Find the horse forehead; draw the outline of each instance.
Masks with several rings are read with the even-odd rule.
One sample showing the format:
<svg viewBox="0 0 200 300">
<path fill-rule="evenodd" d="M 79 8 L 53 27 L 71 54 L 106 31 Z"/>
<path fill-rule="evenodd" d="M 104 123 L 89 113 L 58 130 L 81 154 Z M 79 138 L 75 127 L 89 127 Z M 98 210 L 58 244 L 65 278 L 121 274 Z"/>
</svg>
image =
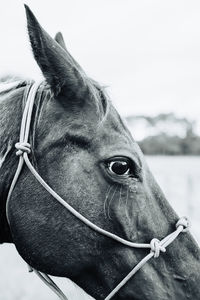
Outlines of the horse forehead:
<svg viewBox="0 0 200 300">
<path fill-rule="evenodd" d="M 123 144 L 128 146 L 132 146 L 135 143 L 131 134 L 121 118 L 115 110 L 114 113 L 113 113 L 104 120 L 99 128 L 101 141 L 105 144 Z"/>
<path fill-rule="evenodd" d="M 55 120 L 53 128 L 51 123 L 48 117 L 47 119 L 50 126 L 50 134 L 55 135 L 55 131 L 57 138 L 65 136 L 68 134 L 72 137 L 77 136 L 84 138 L 88 140 L 92 146 L 99 146 L 96 144 L 100 144 L 100 146 L 115 144 L 119 145 L 120 144 L 133 145 L 134 141 L 130 133 L 119 114 L 111 104 L 109 108 L 108 113 L 102 118 L 97 119 L 95 123 L 93 119 L 91 120 L 85 114 L 81 112 L 77 113 L 76 117 L 72 114 L 67 112 L 62 106 L 58 105 L 53 110 L 52 116 Z"/>
</svg>

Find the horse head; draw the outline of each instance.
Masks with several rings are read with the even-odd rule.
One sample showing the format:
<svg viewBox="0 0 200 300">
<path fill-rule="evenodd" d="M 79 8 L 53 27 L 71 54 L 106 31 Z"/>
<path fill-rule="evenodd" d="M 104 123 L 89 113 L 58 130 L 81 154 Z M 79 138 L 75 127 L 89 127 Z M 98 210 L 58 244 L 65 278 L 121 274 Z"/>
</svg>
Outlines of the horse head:
<svg viewBox="0 0 200 300">
<path fill-rule="evenodd" d="M 154 238 L 161 239 L 173 231 L 178 218 L 158 186 L 145 161 L 144 156 L 106 94 L 103 87 L 88 77 L 79 65 L 68 52 L 61 34 L 52 39 L 40 25 L 30 9 L 26 7 L 29 35 L 33 54 L 45 78 L 45 82 L 40 86 L 34 103 L 30 137 L 32 148 L 30 158 L 35 168 L 42 178 L 72 207 L 97 226 L 131 242 L 148 243 Z M 70 278 L 96 299 L 103 299 L 149 251 L 149 249 L 131 248 L 96 232 L 79 220 L 51 196 L 38 182 L 25 165 L 7 206 L 9 223 L 12 239 L 19 253 L 30 266 L 48 274 Z M 200 299 L 199 279 L 200 251 L 188 231 L 179 236 L 158 259 L 153 259 L 144 265 L 118 293 L 115 299 Z M 28 85 L 17 89 L 18 101 L 11 101 L 12 115 L 16 113 L 16 122 L 11 144 L 12 150 L 9 156 L 9 166 L 13 172 L 17 162 L 14 151 L 14 144 L 18 141 L 20 122 L 24 103 L 20 100 Z M 10 183 L 10 176 L 3 179 L 3 183 L 7 180 L 7 191 Z"/>
</svg>

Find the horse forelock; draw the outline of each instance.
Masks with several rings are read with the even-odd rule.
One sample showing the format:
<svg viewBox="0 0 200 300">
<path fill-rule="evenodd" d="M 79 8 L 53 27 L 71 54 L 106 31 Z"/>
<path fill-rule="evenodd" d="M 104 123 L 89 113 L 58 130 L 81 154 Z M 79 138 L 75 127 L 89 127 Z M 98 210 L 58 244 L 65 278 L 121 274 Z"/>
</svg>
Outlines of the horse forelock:
<svg viewBox="0 0 200 300">
<path fill-rule="evenodd" d="M 97 94 L 97 99 L 95 96 L 99 109 L 99 120 L 102 121 L 105 119 L 109 111 L 109 108 L 111 103 L 108 95 L 106 91 L 106 87 L 102 86 L 100 86 L 97 82 L 96 86 Z"/>
</svg>

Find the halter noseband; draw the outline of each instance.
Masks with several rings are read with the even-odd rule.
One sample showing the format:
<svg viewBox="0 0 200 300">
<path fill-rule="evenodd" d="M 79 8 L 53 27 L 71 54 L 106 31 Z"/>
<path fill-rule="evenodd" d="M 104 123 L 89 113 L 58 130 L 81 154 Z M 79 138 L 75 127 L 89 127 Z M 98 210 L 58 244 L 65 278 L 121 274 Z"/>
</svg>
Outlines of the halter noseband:
<svg viewBox="0 0 200 300">
<path fill-rule="evenodd" d="M 8 214 L 8 203 L 15 186 L 22 170 L 24 162 L 33 175 L 44 188 L 60 203 L 69 211 L 82 222 L 93 230 L 126 246 L 133 248 L 150 248 L 150 253 L 145 256 L 131 271 L 112 291 L 104 300 L 109 300 L 118 292 L 121 287 L 125 285 L 128 280 L 148 261 L 153 257 L 156 258 L 160 255 L 160 252 L 166 252 L 166 247 L 174 241 L 182 231 L 183 232 L 187 231 L 189 226 L 189 220 L 185 217 L 180 218 L 176 225 L 176 230 L 161 240 L 153 238 L 150 243 L 135 243 L 122 238 L 112 233 L 101 228 L 90 221 L 82 215 L 71 206 L 52 189 L 42 178 L 35 169 L 29 160 L 28 155 L 31 151 L 31 146 L 29 142 L 29 136 L 31 120 L 35 96 L 40 86 L 41 82 L 33 84 L 29 90 L 25 107 L 23 114 L 21 125 L 19 142 L 15 144 L 17 150 L 16 155 L 19 156 L 19 160 L 17 169 L 10 187 L 7 199 L 7 218 L 9 223 Z M 58 296 L 61 300 L 69 300 L 47 274 L 42 273 L 31 267 L 30 266 L 30 271 L 34 271 Z"/>
</svg>

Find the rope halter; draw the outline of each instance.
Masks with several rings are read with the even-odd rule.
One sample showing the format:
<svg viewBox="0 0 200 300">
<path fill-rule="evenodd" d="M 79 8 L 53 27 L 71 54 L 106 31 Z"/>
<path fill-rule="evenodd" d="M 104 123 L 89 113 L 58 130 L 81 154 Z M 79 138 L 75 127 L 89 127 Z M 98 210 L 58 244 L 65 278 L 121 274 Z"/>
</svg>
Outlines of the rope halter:
<svg viewBox="0 0 200 300">
<path fill-rule="evenodd" d="M 160 240 L 156 239 L 158 238 L 153 238 L 150 243 L 151 249 L 150 253 L 151 252 L 154 253 L 154 258 L 158 258 L 160 254 L 160 252 L 166 252 L 166 248 L 161 245 Z"/>
<path fill-rule="evenodd" d="M 25 153 L 30 154 L 31 152 L 31 147 L 30 143 L 26 142 L 17 142 L 15 145 L 16 150 L 17 148 L 16 155 L 19 156 L 20 156 L 24 154 Z"/>
<path fill-rule="evenodd" d="M 142 266 L 153 257 L 156 258 L 160 256 L 160 252 L 166 252 L 166 247 L 174 241 L 178 236 L 182 232 L 186 232 L 189 226 L 189 222 L 186 217 L 180 218 L 176 225 L 176 230 L 171 233 L 161 240 L 153 238 L 150 243 L 136 243 L 122 238 L 115 234 L 105 230 L 95 224 L 89 220 L 81 214 L 70 205 L 53 190 L 44 180 L 38 173 L 34 167 L 31 163 L 28 156 L 31 151 L 31 147 L 28 141 L 31 121 L 31 118 L 34 102 L 35 97 L 41 83 L 34 83 L 28 92 L 27 99 L 25 94 L 24 97 L 26 101 L 26 105 L 23 114 L 20 133 L 20 137 L 19 141 L 15 146 L 17 150 L 16 154 L 19 158 L 18 166 L 14 177 L 10 187 L 7 199 L 7 218 L 9 223 L 8 210 L 8 206 L 9 200 L 19 177 L 23 167 L 24 162 L 28 168 L 33 175 L 44 188 L 50 194 L 73 215 L 82 222 L 93 230 L 124 245 L 124 246 L 134 248 L 145 248 L 150 249 L 150 253 L 145 256 L 130 272 L 112 291 L 104 300 L 110 300 Z M 64 300 L 68 299 L 47 274 L 42 273 L 31 267 L 31 271 L 32 270 L 57 294 L 60 299 Z M 41 97 L 41 93 L 39 93 L 39 97 Z"/>
<path fill-rule="evenodd" d="M 189 219 L 187 217 L 183 217 L 181 218 L 180 218 L 176 224 L 176 228 L 181 227 L 182 229 L 183 227 L 182 232 L 187 232 L 189 229 L 191 225 Z"/>
</svg>

